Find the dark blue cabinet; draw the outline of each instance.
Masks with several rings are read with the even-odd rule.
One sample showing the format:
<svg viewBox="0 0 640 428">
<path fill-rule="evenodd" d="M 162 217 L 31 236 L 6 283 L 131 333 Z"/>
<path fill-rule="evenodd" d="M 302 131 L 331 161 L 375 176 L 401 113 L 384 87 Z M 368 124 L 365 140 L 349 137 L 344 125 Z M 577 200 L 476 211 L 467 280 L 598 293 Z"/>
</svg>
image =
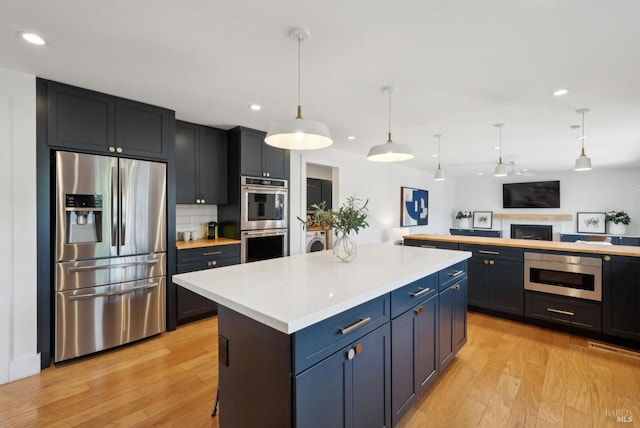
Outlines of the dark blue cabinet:
<svg viewBox="0 0 640 428">
<path fill-rule="evenodd" d="M 469 236 L 485 237 L 489 237 L 502 238 L 502 231 L 496 230 L 467 229 L 462 229 L 450 228 L 450 235 Z"/>
<path fill-rule="evenodd" d="M 455 242 L 449 242 L 431 241 L 419 239 L 406 238 L 403 242 L 405 246 L 410 246 L 426 248 L 449 249 L 458 250 L 459 244 Z"/>
<path fill-rule="evenodd" d="M 603 299 L 602 303 L 603 323 L 603 332 L 618 337 L 640 341 L 640 259 L 631 257 L 613 256 L 605 256 L 603 262 Z"/>
<path fill-rule="evenodd" d="M 439 293 L 438 314 L 438 370 L 441 371 L 450 363 L 457 352 L 466 342 L 467 336 L 467 323 L 466 319 L 467 311 L 467 279 L 466 276 Z"/>
<path fill-rule="evenodd" d="M 517 248 L 509 248 L 494 246 L 485 246 L 466 244 L 461 244 L 459 249 L 472 252 L 473 256 L 469 261 L 469 285 L 468 300 L 470 305 L 482 308 L 486 308 L 505 313 L 517 315 L 524 315 L 524 266 L 523 262 L 524 250 Z"/>
<path fill-rule="evenodd" d="M 421 396 L 437 377 L 438 371 L 437 340 L 438 329 L 438 298 L 435 294 L 429 299 L 417 305 L 410 310 L 392 320 L 391 326 L 392 334 L 392 371 L 393 375 L 392 388 L 392 407 L 393 411 L 392 420 L 393 424 L 398 422 L 417 397 Z"/>
<path fill-rule="evenodd" d="M 391 426 L 390 409 L 391 350 L 390 343 L 390 327 L 387 323 L 296 376 L 295 381 L 295 427 L 376 427 Z"/>
</svg>

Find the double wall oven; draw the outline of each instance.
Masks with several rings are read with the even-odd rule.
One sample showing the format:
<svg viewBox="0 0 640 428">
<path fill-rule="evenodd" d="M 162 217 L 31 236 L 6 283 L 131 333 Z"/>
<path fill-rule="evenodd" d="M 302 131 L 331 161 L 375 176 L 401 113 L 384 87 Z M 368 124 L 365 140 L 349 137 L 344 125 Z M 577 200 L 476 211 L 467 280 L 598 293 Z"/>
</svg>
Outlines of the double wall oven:
<svg viewBox="0 0 640 428">
<path fill-rule="evenodd" d="M 288 248 L 288 184 L 287 180 L 243 176 L 241 180 L 241 217 L 240 221 L 241 233 L 241 263 L 244 263 L 286 256 Z"/>
</svg>

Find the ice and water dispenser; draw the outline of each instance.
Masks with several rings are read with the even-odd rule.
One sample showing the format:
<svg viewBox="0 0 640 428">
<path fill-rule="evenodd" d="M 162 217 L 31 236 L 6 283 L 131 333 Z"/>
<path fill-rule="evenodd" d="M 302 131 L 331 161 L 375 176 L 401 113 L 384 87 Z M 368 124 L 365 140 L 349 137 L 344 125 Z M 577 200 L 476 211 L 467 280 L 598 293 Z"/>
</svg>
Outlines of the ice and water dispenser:
<svg viewBox="0 0 640 428">
<path fill-rule="evenodd" d="M 66 244 L 80 243 L 102 242 L 102 211 L 103 203 L 101 195 L 65 194 L 65 212 Z"/>
</svg>

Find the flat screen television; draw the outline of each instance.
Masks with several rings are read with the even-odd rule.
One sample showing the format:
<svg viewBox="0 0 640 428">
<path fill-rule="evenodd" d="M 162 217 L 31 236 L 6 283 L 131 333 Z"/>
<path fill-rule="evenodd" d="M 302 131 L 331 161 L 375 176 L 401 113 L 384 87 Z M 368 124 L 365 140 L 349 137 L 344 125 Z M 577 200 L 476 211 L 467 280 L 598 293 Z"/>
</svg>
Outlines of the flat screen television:
<svg viewBox="0 0 640 428">
<path fill-rule="evenodd" d="M 560 208 L 560 181 L 543 181 L 539 182 L 509 183 L 503 183 L 503 208 Z"/>
</svg>

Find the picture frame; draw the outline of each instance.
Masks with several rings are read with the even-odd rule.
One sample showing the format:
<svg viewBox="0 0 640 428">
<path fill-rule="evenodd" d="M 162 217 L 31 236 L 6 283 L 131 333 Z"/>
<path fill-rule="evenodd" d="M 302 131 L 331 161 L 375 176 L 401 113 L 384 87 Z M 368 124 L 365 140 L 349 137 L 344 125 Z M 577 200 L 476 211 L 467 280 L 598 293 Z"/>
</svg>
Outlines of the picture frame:
<svg viewBox="0 0 640 428">
<path fill-rule="evenodd" d="M 606 213 L 602 212 L 577 212 L 576 219 L 577 217 L 577 225 L 576 229 L 577 233 L 605 234 L 606 226 Z"/>
<path fill-rule="evenodd" d="M 472 227 L 475 229 L 492 229 L 492 223 L 493 211 L 474 211 L 472 216 L 473 220 Z"/>
<path fill-rule="evenodd" d="M 428 191 L 409 187 L 401 187 L 401 207 L 400 226 L 402 227 L 428 225 Z"/>
</svg>

